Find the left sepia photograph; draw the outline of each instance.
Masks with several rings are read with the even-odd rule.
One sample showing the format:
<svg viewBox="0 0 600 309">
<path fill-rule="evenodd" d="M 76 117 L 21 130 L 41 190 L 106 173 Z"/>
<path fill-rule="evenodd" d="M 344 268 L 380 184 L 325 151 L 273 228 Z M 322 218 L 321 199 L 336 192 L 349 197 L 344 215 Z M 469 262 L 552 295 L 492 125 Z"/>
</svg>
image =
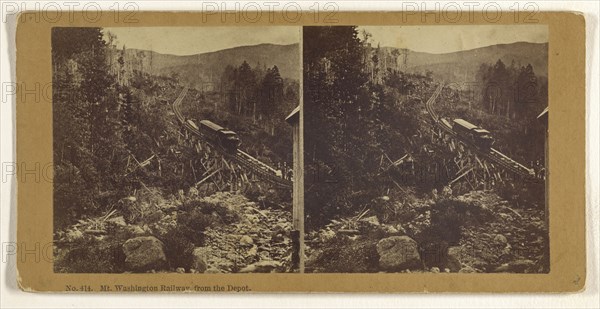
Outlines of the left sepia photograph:
<svg viewBox="0 0 600 309">
<path fill-rule="evenodd" d="M 132 27 L 94 28 L 56 27 L 52 29 L 52 73 L 54 186 L 53 191 L 54 273 L 262 273 L 299 271 L 299 225 L 294 224 L 292 206 L 294 175 L 293 140 L 299 112 L 301 68 L 300 63 L 300 27 Z"/>
</svg>

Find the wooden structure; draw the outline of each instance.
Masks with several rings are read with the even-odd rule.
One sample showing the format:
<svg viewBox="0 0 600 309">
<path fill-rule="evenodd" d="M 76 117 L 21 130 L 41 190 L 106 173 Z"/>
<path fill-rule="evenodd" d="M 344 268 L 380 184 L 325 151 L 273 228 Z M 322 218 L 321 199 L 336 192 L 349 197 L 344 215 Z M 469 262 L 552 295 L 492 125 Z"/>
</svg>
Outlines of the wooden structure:
<svg viewBox="0 0 600 309">
<path fill-rule="evenodd" d="M 225 165 L 226 169 L 230 170 L 232 177 L 242 177 L 243 182 L 248 182 L 251 176 L 252 183 L 259 179 L 268 184 L 282 188 L 292 188 L 292 181 L 284 178 L 277 175 L 277 171 L 271 167 L 238 148 L 234 151 L 222 149 L 220 145 L 212 145 L 212 138 L 207 137 L 199 130 L 197 125 L 190 120 L 185 118 L 179 109 L 183 99 L 189 89 L 184 88 L 173 104 L 173 111 L 178 120 L 182 125 L 184 130 L 181 135 L 187 140 L 191 140 L 195 144 L 200 145 L 205 144 L 208 149 L 212 149 L 214 153 L 220 153 L 220 159 Z M 244 173 L 237 173 L 234 166 L 244 171 Z M 236 183 L 232 178 L 231 184 L 232 188 Z"/>
<path fill-rule="evenodd" d="M 286 121 L 292 126 L 293 130 L 293 216 L 293 224 L 292 239 L 293 245 L 292 262 L 294 266 L 300 273 L 304 273 L 304 211 L 303 188 L 303 179 L 304 175 L 303 168 L 303 159 L 302 146 L 303 142 L 302 135 L 302 126 L 300 105 L 298 106 L 286 117 Z"/>
<path fill-rule="evenodd" d="M 450 179 L 449 185 L 454 191 L 461 192 L 465 192 L 473 190 L 485 190 L 509 179 L 514 180 L 513 175 L 498 167 L 493 162 L 489 162 L 480 152 L 466 144 L 454 135 L 448 134 L 442 130 L 433 128 L 431 131 L 431 138 L 432 144 L 438 146 L 435 150 L 446 150 L 454 154 L 453 159 L 443 163 L 441 168 Z"/>
<path fill-rule="evenodd" d="M 192 172 L 195 183 L 194 187 L 200 192 L 205 192 L 202 194 L 208 194 L 215 191 L 244 191 L 256 181 L 256 177 L 241 166 L 229 156 L 224 155 L 222 151 L 215 150 L 213 145 L 206 141 L 198 138 L 194 135 L 183 129 L 180 134 L 185 138 L 180 143 L 188 146 L 195 154 L 194 159 L 190 161 L 188 165 L 181 166 L 182 175 L 186 169 Z"/>
<path fill-rule="evenodd" d="M 448 147 L 450 151 L 456 154 L 454 162 L 458 170 L 450 185 L 455 184 L 461 184 L 457 181 L 463 180 L 467 183 L 471 190 L 486 189 L 494 185 L 495 183 L 504 182 L 509 178 L 513 183 L 516 181 L 535 181 L 537 180 L 534 170 L 523 165 L 503 154 L 498 150 L 493 148 L 483 147 L 474 143 L 463 135 L 455 131 L 453 126 L 450 121 L 439 116 L 433 108 L 433 105 L 444 88 L 444 84 L 439 84 L 434 93 L 426 103 L 426 109 L 431 118 L 429 122 L 431 125 L 430 131 L 433 144 L 444 147 Z"/>
</svg>

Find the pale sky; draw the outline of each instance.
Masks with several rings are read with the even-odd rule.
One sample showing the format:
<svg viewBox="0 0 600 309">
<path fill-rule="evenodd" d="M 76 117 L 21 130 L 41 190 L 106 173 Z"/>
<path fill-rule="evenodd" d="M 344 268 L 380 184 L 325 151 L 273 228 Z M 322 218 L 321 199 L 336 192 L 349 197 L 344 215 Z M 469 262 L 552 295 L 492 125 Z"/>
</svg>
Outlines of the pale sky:
<svg viewBox="0 0 600 309">
<path fill-rule="evenodd" d="M 121 27 L 105 28 L 105 32 L 109 31 L 116 35 L 119 49 L 124 44 L 129 48 L 152 50 L 164 54 L 187 55 L 209 52 L 240 46 L 266 43 L 281 44 L 300 43 L 300 27 L 294 26 L 248 26 L 246 27 Z M 432 53 L 445 53 L 472 49 L 497 44 L 504 44 L 522 41 L 536 43 L 543 43 L 548 42 L 548 29 L 546 25 L 461 25 L 457 26 L 447 25 L 438 26 L 360 26 L 358 31 L 366 30 L 373 35 L 371 39 L 375 46 L 379 42 L 381 46 L 388 47 L 407 48 L 411 50 Z"/>
<path fill-rule="evenodd" d="M 375 47 L 379 42 L 382 47 L 406 48 L 415 51 L 434 53 L 446 53 L 472 49 L 498 44 L 504 44 L 518 42 L 544 43 L 548 42 L 548 27 L 544 25 L 462 25 L 458 26 L 445 25 L 441 26 L 362 26 L 358 28 L 360 37 L 362 38 L 362 28 L 373 35 L 371 39 Z"/>
<path fill-rule="evenodd" d="M 259 26 L 233 27 L 124 27 L 104 28 L 105 32 L 110 32 L 116 35 L 119 49 L 125 44 L 127 48 L 150 50 L 163 54 L 188 55 L 215 51 L 240 46 L 268 43 L 286 45 L 300 42 L 300 27 L 284 26 Z"/>
</svg>

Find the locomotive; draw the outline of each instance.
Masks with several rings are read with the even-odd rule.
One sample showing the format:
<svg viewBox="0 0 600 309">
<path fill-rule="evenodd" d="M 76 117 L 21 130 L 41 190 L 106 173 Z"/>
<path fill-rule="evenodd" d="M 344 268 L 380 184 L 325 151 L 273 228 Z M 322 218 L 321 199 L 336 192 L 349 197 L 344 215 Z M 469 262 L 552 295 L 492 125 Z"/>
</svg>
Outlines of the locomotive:
<svg viewBox="0 0 600 309">
<path fill-rule="evenodd" d="M 490 132 L 471 123 L 465 120 L 461 119 L 454 119 L 452 129 L 460 136 L 480 147 L 486 149 L 491 148 L 494 143 L 494 139 L 491 135 Z"/>
<path fill-rule="evenodd" d="M 226 151 L 230 153 L 234 153 L 241 144 L 240 140 L 235 132 L 228 130 L 208 120 L 200 120 L 199 130 L 212 144 L 218 145 Z"/>
</svg>

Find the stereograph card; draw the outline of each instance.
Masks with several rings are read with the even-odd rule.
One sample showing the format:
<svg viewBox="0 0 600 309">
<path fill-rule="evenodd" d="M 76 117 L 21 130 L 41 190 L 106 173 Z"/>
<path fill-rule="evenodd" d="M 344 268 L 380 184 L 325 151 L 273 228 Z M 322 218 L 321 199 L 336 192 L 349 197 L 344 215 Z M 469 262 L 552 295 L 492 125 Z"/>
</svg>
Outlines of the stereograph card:
<svg viewBox="0 0 600 309">
<path fill-rule="evenodd" d="M 212 12 L 137 12 L 128 15 L 105 12 L 92 22 L 81 13 L 33 22 L 34 11 L 21 14 L 17 27 L 17 101 L 16 105 L 18 285 L 25 291 L 46 292 L 138 293 L 367 292 L 570 292 L 585 288 L 585 21 L 581 14 L 564 12 L 490 15 L 477 11 L 450 17 L 439 12 L 331 12 L 321 15 L 260 14 L 238 18 Z M 30 89 L 43 89 L 43 95 L 32 95 Z"/>
</svg>

